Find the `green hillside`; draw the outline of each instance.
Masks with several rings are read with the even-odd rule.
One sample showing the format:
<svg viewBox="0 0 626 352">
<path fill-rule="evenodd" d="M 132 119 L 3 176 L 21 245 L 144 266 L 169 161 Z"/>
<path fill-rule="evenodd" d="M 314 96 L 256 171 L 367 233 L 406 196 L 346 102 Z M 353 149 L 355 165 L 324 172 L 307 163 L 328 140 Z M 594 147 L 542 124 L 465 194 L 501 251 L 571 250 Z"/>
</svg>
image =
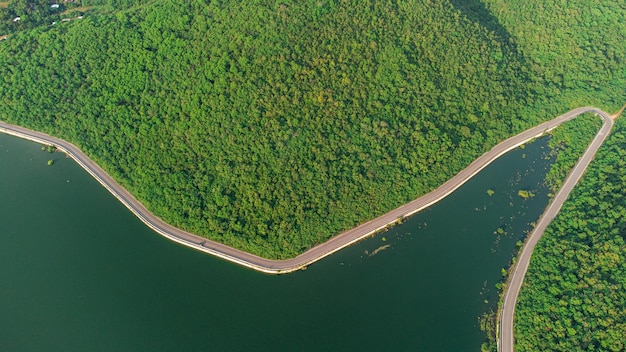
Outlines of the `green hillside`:
<svg viewBox="0 0 626 352">
<path fill-rule="evenodd" d="M 158 216 L 178 227 L 269 258 L 291 257 L 338 233 L 392 209 L 436 187 L 501 140 L 582 102 L 612 108 L 625 96 L 623 90 L 610 93 L 598 87 L 606 66 L 591 68 L 596 86 L 572 76 L 560 87 L 548 69 L 562 72 L 543 57 L 543 52 L 520 38 L 526 32 L 508 23 L 515 18 L 500 10 L 495 18 L 480 2 L 436 1 L 254 1 L 142 1 L 141 6 L 127 7 L 129 2 L 97 2 L 101 10 L 87 13 L 82 19 L 18 30 L 0 44 L 0 119 L 47 132 L 76 143 Z M 613 88 L 624 87 L 621 51 L 606 58 Z"/>
<path fill-rule="evenodd" d="M 626 3 L 622 1 L 608 0 L 569 0 L 565 1 L 541 0 L 484 0 L 489 11 L 510 34 L 535 82 L 535 93 L 548 103 L 575 106 L 593 105 L 605 107 L 610 110 L 617 110 L 626 100 L 626 46 L 623 41 L 626 36 Z"/>
<path fill-rule="evenodd" d="M 389 1 L 372 1 L 369 5 L 314 1 L 277 3 L 259 1 L 252 5 L 231 1 L 222 2 L 164 1 L 110 15 L 88 16 L 81 20 L 16 34 L 0 45 L 1 119 L 49 132 L 77 143 L 154 212 L 176 226 L 249 251 L 273 258 L 287 258 L 363 221 L 386 212 L 437 186 L 501 139 L 538 121 L 523 121 L 514 112 L 519 103 L 530 99 L 523 88 L 525 77 L 515 56 L 486 29 L 468 20 L 451 6 L 430 1 L 401 4 Z"/>
</svg>

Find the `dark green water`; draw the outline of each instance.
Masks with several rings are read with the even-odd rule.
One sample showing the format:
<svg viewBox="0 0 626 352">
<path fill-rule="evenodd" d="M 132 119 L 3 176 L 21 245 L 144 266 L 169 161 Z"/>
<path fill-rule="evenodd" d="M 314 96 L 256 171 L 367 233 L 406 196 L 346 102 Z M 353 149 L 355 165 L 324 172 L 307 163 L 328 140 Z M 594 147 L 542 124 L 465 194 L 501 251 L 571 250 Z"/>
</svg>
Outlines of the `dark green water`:
<svg viewBox="0 0 626 352">
<path fill-rule="evenodd" d="M 506 155 L 445 200 L 390 231 L 346 249 L 315 264 L 307 270 L 284 276 L 270 276 L 248 270 L 170 242 L 148 229 L 87 174 L 63 154 L 42 152 L 39 145 L 0 134 L 0 351 L 478 351 L 483 340 L 477 317 L 497 304 L 495 287 L 519 240 L 547 205 L 546 190 L 540 186 L 548 162 L 541 156 L 547 152 L 545 139 Z M 519 189 L 535 189 L 538 196 L 524 201 L 516 195 Z M 392 246 L 372 257 L 366 255 L 385 243 Z M 498 226 L 508 231 L 505 235 L 494 234 Z M 56 158 L 54 166 L 47 166 L 47 159 Z M 490 188 L 497 192 L 491 198 L 485 191 Z"/>
</svg>

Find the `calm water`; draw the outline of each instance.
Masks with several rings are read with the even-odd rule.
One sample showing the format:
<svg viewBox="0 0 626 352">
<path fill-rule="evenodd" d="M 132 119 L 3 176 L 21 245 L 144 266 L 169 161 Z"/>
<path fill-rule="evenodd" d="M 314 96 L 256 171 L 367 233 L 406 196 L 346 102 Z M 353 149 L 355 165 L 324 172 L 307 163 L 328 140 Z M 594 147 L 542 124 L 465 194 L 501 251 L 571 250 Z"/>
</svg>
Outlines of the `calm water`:
<svg viewBox="0 0 626 352">
<path fill-rule="evenodd" d="M 284 276 L 270 276 L 248 270 L 170 242 L 147 228 L 72 161 L 59 153 L 42 152 L 39 145 L 0 134 L 0 351 L 478 351 L 483 340 L 477 318 L 496 304 L 495 284 L 501 277 L 500 269 L 508 264 L 518 241 L 547 204 L 546 191 L 540 185 L 547 163 L 542 156 L 547 150 L 545 139 L 506 155 L 445 200 L 390 231 L 346 249 L 302 271 Z M 537 196 L 525 201 L 516 196 L 519 189 L 536 189 Z M 373 256 L 366 254 L 387 243 L 391 247 Z M 494 233 L 500 227 L 507 231 L 503 236 Z M 53 166 L 47 166 L 48 158 L 57 160 Z M 490 197 L 485 190 L 492 188 L 496 193 Z"/>
</svg>

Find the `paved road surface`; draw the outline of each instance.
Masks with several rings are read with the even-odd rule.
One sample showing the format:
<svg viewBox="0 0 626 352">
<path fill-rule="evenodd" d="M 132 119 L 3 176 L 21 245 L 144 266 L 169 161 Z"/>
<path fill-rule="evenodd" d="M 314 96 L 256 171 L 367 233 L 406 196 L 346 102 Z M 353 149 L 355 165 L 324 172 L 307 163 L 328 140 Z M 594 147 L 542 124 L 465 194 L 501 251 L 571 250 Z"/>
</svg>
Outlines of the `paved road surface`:
<svg viewBox="0 0 626 352">
<path fill-rule="evenodd" d="M 608 114 L 598 110 L 593 110 L 602 117 L 604 121 L 602 127 L 594 139 L 567 178 L 551 203 L 542 215 L 539 221 L 533 231 L 529 236 L 516 263 L 504 296 L 504 301 L 500 317 L 498 350 L 502 352 L 512 352 L 514 343 L 513 328 L 513 324 L 516 301 L 528 267 L 530 258 L 535 247 L 547 227 L 557 214 L 571 191 L 582 176 L 587 167 L 593 158 L 596 152 L 609 134 L 613 125 L 613 121 Z"/>
<path fill-rule="evenodd" d="M 583 107 L 571 111 L 501 142 L 488 152 L 479 157 L 466 168 L 438 188 L 423 196 L 390 212 L 342 233 L 294 258 L 283 260 L 270 260 L 200 237 L 169 225 L 150 212 L 125 189 L 116 182 L 103 170 L 74 145 L 68 142 L 43 133 L 0 122 L 0 131 L 40 143 L 53 145 L 71 157 L 97 180 L 148 226 L 167 238 L 182 244 L 259 271 L 275 274 L 286 273 L 298 270 L 372 234 L 405 217 L 413 214 L 435 203 L 451 193 L 494 160 L 508 151 L 554 128 L 564 122 L 586 112 L 604 113 L 593 107 Z"/>
</svg>

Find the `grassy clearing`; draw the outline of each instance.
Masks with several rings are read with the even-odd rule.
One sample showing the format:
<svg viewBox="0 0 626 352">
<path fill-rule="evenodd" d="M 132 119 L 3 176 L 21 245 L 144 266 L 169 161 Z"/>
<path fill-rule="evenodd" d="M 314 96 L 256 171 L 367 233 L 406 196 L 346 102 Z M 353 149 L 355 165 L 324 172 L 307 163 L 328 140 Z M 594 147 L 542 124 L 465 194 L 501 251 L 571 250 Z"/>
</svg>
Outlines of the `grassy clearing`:
<svg viewBox="0 0 626 352">
<path fill-rule="evenodd" d="M 60 15 L 63 15 L 71 13 L 80 12 L 86 12 L 92 9 L 95 6 L 82 6 L 78 7 L 75 7 L 66 9 L 64 12 L 60 13 Z"/>
</svg>

